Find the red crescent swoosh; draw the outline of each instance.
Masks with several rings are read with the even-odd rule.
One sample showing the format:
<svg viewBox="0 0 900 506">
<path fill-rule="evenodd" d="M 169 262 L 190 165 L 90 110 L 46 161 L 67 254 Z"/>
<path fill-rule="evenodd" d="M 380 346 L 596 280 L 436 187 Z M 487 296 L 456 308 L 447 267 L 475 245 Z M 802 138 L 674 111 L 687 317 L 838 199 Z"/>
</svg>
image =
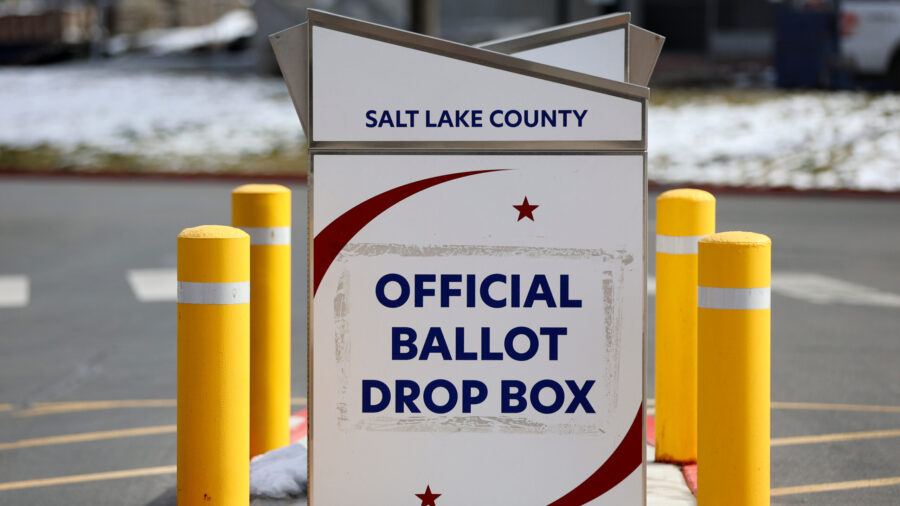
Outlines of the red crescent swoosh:
<svg viewBox="0 0 900 506">
<path fill-rule="evenodd" d="M 642 464 L 644 451 L 642 439 L 642 406 L 639 406 L 635 419 L 622 441 L 607 461 L 602 464 L 595 472 L 577 487 L 556 501 L 552 502 L 549 506 L 580 506 L 602 495 L 620 483 Z"/>
<path fill-rule="evenodd" d="M 328 269 L 342 249 L 361 229 L 386 210 L 403 200 L 419 192 L 442 183 L 468 176 L 505 170 L 509 169 L 494 169 L 463 172 L 443 175 L 412 182 L 384 192 L 369 199 L 352 208 L 327 225 L 314 239 L 313 261 L 314 287 L 314 296 L 319 286 L 321 281 Z"/>
</svg>

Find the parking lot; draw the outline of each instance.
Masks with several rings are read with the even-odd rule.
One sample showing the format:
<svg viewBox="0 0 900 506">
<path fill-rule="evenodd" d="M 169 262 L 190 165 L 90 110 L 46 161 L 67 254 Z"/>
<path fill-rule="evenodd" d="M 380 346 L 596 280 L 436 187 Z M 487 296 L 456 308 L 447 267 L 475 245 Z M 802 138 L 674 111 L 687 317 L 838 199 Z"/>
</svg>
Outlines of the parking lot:
<svg viewBox="0 0 900 506">
<path fill-rule="evenodd" d="M 152 504 L 175 485 L 176 321 L 174 299 L 175 237 L 181 229 L 201 224 L 226 223 L 230 220 L 230 191 L 238 181 L 65 178 L 0 178 L 0 503 L 9 505 Z M 894 504 L 900 484 L 900 345 L 897 328 L 900 318 L 900 237 L 897 233 L 900 200 L 825 196 L 718 195 L 718 230 L 753 230 L 773 238 L 772 481 L 774 504 Z M 306 187 L 294 181 L 293 301 L 293 405 L 298 410 L 306 405 Z M 647 313 L 651 315 L 647 392 L 653 398 L 652 289 Z M 649 274 L 653 274 L 654 194 L 650 194 Z"/>
</svg>

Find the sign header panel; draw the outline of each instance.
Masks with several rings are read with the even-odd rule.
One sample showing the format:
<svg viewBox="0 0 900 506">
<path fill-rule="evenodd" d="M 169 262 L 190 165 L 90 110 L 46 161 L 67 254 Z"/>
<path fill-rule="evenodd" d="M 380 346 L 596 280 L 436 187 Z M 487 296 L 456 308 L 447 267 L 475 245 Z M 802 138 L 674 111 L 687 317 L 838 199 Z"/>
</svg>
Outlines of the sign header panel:
<svg viewBox="0 0 900 506">
<path fill-rule="evenodd" d="M 500 142 L 545 141 L 622 142 L 623 150 L 643 146 L 643 98 L 601 91 L 533 76 L 314 25 L 312 29 L 312 142 Z M 494 53 L 497 58 L 527 62 Z"/>
<path fill-rule="evenodd" d="M 643 496 L 642 456 L 644 244 L 644 155 L 626 155 L 312 154 L 315 183 L 312 226 L 314 237 L 312 339 L 312 498 L 315 504 L 419 504 L 416 494 L 441 494 L 435 505 L 512 504 L 639 504 Z"/>
</svg>

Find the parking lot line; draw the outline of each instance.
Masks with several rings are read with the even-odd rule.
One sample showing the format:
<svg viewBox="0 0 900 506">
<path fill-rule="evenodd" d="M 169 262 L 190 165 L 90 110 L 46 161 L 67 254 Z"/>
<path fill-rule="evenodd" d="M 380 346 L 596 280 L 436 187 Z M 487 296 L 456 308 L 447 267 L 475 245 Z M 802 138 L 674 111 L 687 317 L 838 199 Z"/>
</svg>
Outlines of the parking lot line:
<svg viewBox="0 0 900 506">
<path fill-rule="evenodd" d="M 900 295 L 853 283 L 813 273 L 779 272 L 772 272 L 772 291 L 780 295 L 816 304 L 839 304 L 859 306 L 894 307 L 900 307 Z M 655 296 L 656 288 L 656 280 L 654 274 L 647 274 L 647 296 Z"/>
<path fill-rule="evenodd" d="M 0 483 L 0 491 L 42 487 L 117 479 L 168 474 L 174 474 L 176 471 L 176 465 L 164 466 L 107 472 L 76 475 L 28 480 L 12 482 Z"/>
<path fill-rule="evenodd" d="M 174 302 L 177 298 L 177 278 L 176 269 L 168 268 L 158 268 L 154 269 L 137 269 L 129 270 L 126 274 L 127 281 L 137 299 L 142 302 L 154 302 L 167 301 Z"/>
<path fill-rule="evenodd" d="M 771 496 L 780 496 L 835 491 L 847 490 L 876 487 L 900 485 L 900 477 L 887 478 L 828 483 L 800 486 L 773 488 L 770 493 Z"/>
<path fill-rule="evenodd" d="M 9 411 L 10 411 L 15 408 L 12 404 L 0 403 L 0 412 Z"/>
<path fill-rule="evenodd" d="M 770 404 L 773 409 L 790 410 L 836 411 L 882 412 L 900 413 L 900 406 L 882 405 L 833 404 L 825 403 L 784 402 L 774 401 Z"/>
<path fill-rule="evenodd" d="M 126 429 L 73 434 L 28 439 L 7 443 L 0 443 L 0 451 L 22 448 L 91 441 L 171 433 L 176 431 L 176 425 L 161 425 Z M 771 446 L 783 446 L 869 439 L 900 437 L 900 429 L 871 431 L 777 438 L 771 440 Z M 296 398 L 291 401 L 306 401 L 302 398 Z"/>
<path fill-rule="evenodd" d="M 176 399 L 144 399 L 142 400 L 125 400 L 91 401 L 42 402 L 32 404 L 27 408 L 14 412 L 14 417 L 27 417 L 76 412 L 128 408 L 177 407 Z M 291 403 L 294 407 L 307 405 L 307 397 L 296 397 L 291 399 Z M 8 406 L 8 410 L 13 410 L 14 406 L 10 404 L 0 404 L 0 411 L 4 411 L 3 406 Z"/>
<path fill-rule="evenodd" d="M 881 430 L 860 432 L 844 433 L 792 437 L 774 438 L 771 439 L 771 446 L 782 446 L 823 443 L 856 440 L 885 438 L 900 437 L 900 428 L 893 430 Z"/>
<path fill-rule="evenodd" d="M 875 412 L 900 413 L 900 406 L 888 405 L 869 405 L 847 404 L 823 403 L 790 402 L 780 401 L 771 401 L 771 408 L 778 410 L 800 410 L 823 411 Z M 647 398 L 646 406 L 655 406 L 655 398 Z"/>
<path fill-rule="evenodd" d="M 127 408 L 170 407 L 176 407 L 176 399 L 145 399 L 143 400 L 128 400 L 94 401 L 54 402 L 46 402 L 34 403 L 30 407 L 14 413 L 15 417 L 25 417 L 72 412 Z"/>
<path fill-rule="evenodd" d="M 172 433 L 176 433 L 176 425 L 160 425 L 126 429 L 80 433 L 46 437 L 26 439 L 8 443 L 0 443 L 0 451 L 24 448 L 82 442 L 114 439 Z"/>
<path fill-rule="evenodd" d="M 817 304 L 839 304 L 890 307 L 900 307 L 900 295 L 895 294 L 833 278 L 813 273 L 780 272 L 772 275 L 772 291 L 781 295 Z"/>
<path fill-rule="evenodd" d="M 28 305 L 30 294 L 30 286 L 29 277 L 22 275 L 0 275 L 0 307 L 23 307 Z"/>
</svg>

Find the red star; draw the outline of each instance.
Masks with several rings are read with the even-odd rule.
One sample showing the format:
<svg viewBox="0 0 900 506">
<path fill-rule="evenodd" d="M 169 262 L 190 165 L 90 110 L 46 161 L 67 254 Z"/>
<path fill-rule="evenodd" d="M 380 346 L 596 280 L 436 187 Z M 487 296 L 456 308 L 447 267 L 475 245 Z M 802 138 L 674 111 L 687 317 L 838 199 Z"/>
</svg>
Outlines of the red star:
<svg viewBox="0 0 900 506">
<path fill-rule="evenodd" d="M 426 489 L 425 493 L 421 494 L 414 494 L 422 501 L 421 506 L 436 506 L 435 500 L 443 494 L 433 494 L 430 489 L 430 484 Z"/>
<path fill-rule="evenodd" d="M 530 205 L 526 196 L 523 201 L 522 205 L 512 205 L 519 213 L 517 221 L 520 221 L 524 218 L 528 218 L 534 221 L 534 218 L 532 213 L 539 205 Z"/>
</svg>

